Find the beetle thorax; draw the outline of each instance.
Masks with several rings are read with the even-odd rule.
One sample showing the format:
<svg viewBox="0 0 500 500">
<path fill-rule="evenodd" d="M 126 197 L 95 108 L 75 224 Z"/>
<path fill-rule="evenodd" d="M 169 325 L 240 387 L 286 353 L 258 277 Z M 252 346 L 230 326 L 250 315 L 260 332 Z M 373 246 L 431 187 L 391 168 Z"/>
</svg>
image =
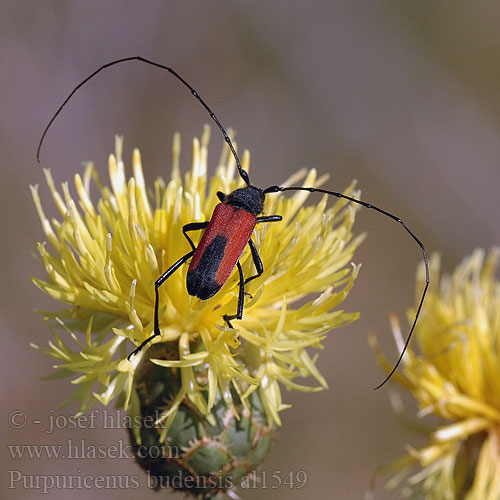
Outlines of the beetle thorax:
<svg viewBox="0 0 500 500">
<path fill-rule="evenodd" d="M 260 214 L 263 210 L 264 198 L 265 198 L 264 191 L 254 186 L 248 186 L 236 190 L 229 194 L 227 197 L 226 203 L 233 206 L 242 208 L 242 209 L 246 210 L 254 215 Z"/>
</svg>

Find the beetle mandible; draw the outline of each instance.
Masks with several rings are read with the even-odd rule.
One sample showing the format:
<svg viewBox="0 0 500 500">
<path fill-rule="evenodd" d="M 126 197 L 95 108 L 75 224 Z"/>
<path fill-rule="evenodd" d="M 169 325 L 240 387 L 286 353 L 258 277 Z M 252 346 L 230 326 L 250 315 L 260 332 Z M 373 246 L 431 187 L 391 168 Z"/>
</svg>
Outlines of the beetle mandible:
<svg viewBox="0 0 500 500">
<path fill-rule="evenodd" d="M 423 243 L 409 228 L 400 217 L 374 205 L 348 196 L 341 193 L 318 188 L 299 186 L 284 187 L 276 185 L 261 189 L 251 184 L 248 173 L 242 168 L 240 160 L 229 136 L 217 117 L 193 87 L 172 68 L 139 56 L 133 56 L 112 61 L 102 66 L 92 73 L 75 87 L 57 110 L 44 130 L 37 149 L 37 161 L 39 162 L 41 146 L 50 127 L 66 104 L 79 89 L 100 72 L 109 67 L 129 61 L 138 61 L 167 71 L 184 85 L 206 110 L 221 132 L 235 159 L 239 174 L 246 186 L 228 194 L 217 192 L 220 203 L 216 205 L 210 221 L 188 223 L 183 228 L 183 234 L 193 249 L 178 260 L 159 277 L 155 282 L 154 333 L 144 341 L 128 356 L 129 360 L 155 338 L 161 335 L 159 324 L 159 287 L 177 270 L 191 258 L 187 276 L 187 290 L 190 295 L 206 300 L 216 294 L 228 279 L 236 266 L 240 277 L 237 311 L 234 315 L 223 315 L 224 321 L 232 328 L 231 320 L 243 318 L 245 286 L 248 282 L 262 275 L 264 268 L 256 247 L 251 238 L 255 225 L 261 223 L 276 222 L 282 220 L 280 215 L 259 216 L 262 212 L 266 194 L 288 191 L 300 191 L 317 192 L 341 198 L 373 210 L 399 223 L 420 247 L 425 267 L 426 282 L 410 329 L 403 348 L 393 368 L 386 377 L 375 389 L 382 387 L 391 377 L 397 369 L 406 351 L 418 320 L 430 282 L 427 255 Z M 257 273 L 245 279 L 239 259 L 248 243 Z M 197 248 L 187 233 L 196 230 L 205 230 Z"/>
</svg>

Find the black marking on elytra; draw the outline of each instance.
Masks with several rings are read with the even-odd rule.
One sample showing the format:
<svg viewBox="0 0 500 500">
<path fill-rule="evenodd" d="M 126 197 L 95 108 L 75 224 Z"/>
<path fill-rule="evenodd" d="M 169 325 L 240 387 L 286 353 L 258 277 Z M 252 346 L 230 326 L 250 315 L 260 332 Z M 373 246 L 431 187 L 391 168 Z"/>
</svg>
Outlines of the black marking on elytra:
<svg viewBox="0 0 500 500">
<path fill-rule="evenodd" d="M 187 274 L 187 290 L 190 295 L 195 296 L 203 300 L 206 300 L 214 295 L 222 286 L 215 281 L 215 276 L 220 266 L 221 261 L 224 255 L 224 251 L 227 243 L 227 238 L 217 235 L 207 247 L 204 252 L 196 268 Z"/>
</svg>

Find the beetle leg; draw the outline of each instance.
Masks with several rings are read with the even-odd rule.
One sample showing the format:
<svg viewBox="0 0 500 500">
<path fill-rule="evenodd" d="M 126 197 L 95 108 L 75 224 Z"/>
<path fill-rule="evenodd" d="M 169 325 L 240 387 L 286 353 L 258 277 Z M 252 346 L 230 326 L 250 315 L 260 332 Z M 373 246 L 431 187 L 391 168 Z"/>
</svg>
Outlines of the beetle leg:
<svg viewBox="0 0 500 500">
<path fill-rule="evenodd" d="M 159 294 L 158 289 L 164 282 L 188 260 L 194 255 L 194 250 L 192 250 L 177 261 L 160 276 L 155 282 L 155 296 L 154 319 L 154 333 L 139 345 L 132 353 L 128 355 L 127 359 L 130 360 L 131 357 L 139 352 L 152 340 L 156 337 L 161 335 L 159 324 Z"/>
<path fill-rule="evenodd" d="M 227 195 L 224 193 L 220 191 L 219 190 L 216 194 L 219 199 L 221 202 L 225 202 L 227 199 Z"/>
<path fill-rule="evenodd" d="M 249 244 L 251 251 L 254 264 L 257 271 L 257 274 L 250 277 L 245 280 L 245 284 L 261 276 L 264 270 L 262 262 L 259 255 L 256 247 L 252 240 L 249 240 Z M 276 222 L 282 220 L 282 216 L 278 215 L 267 216 L 257 217 L 257 223 Z M 245 292 L 245 294 L 251 298 L 253 297 L 249 293 Z"/>
<path fill-rule="evenodd" d="M 282 216 L 278 215 L 272 215 L 268 216 L 265 216 L 257 217 L 257 223 L 273 222 L 282 220 Z"/>
<path fill-rule="evenodd" d="M 204 229 L 209 225 L 209 221 L 206 221 L 202 222 L 197 222 L 189 223 L 183 226 L 182 230 L 185 237 L 188 241 L 191 246 L 193 251 L 197 249 L 196 248 L 190 237 L 187 234 L 187 232 L 192 231 Z"/>
<path fill-rule="evenodd" d="M 253 275 L 245 280 L 244 283 L 245 285 L 249 282 L 259 277 L 263 274 L 264 269 L 263 266 L 262 261 L 258 253 L 258 251 L 255 245 L 251 239 L 250 239 L 248 243 L 251 251 L 252 257 L 257 273 L 258 274 Z"/>
<path fill-rule="evenodd" d="M 237 309 L 237 313 L 233 315 L 224 315 L 223 318 L 224 320 L 230 328 L 234 328 L 233 327 L 230 321 L 234 319 L 241 320 L 243 316 L 244 302 L 244 297 L 245 293 L 244 289 L 245 283 L 243 272 L 241 265 L 238 260 L 237 266 L 239 273 L 240 278 L 239 287 L 238 304 Z"/>
</svg>

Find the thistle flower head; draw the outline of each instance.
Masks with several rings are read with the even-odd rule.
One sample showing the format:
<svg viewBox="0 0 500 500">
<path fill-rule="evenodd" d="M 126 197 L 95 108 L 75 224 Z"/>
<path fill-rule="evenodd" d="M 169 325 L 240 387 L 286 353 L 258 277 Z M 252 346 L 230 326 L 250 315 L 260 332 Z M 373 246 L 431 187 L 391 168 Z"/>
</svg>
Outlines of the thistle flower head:
<svg viewBox="0 0 500 500">
<path fill-rule="evenodd" d="M 406 494 L 418 492 L 426 499 L 497 499 L 500 491 L 500 285 L 497 277 L 500 249 L 494 249 L 487 254 L 479 249 L 461 263 L 452 275 L 439 278 L 440 261 L 436 254 L 430 261 L 433 280 L 415 335 L 421 353 L 409 349 L 405 357 L 403 371 L 394 378 L 413 394 L 420 408 L 419 416 L 431 414 L 439 417 L 437 427 L 431 432 L 429 444 L 419 450 L 408 448 L 408 456 L 393 464 L 390 470 L 402 469 L 390 484 L 396 485 L 408 474 L 410 466 L 417 464 L 422 468 L 406 480 Z M 397 343 L 402 344 L 398 323 L 394 318 L 393 329 Z M 375 339 L 371 338 L 384 368 L 389 368 L 387 361 L 377 349 Z M 420 269 L 420 282 L 424 276 Z"/>
<path fill-rule="evenodd" d="M 316 356 L 311 356 L 307 348 L 319 349 L 327 331 L 357 319 L 357 313 L 346 313 L 337 308 L 351 288 L 360 267 L 349 264 L 360 238 L 352 235 L 355 209 L 341 199 L 328 208 L 326 197 L 313 206 L 303 207 L 309 193 L 299 191 L 292 197 L 266 195 L 264 214 L 282 214 L 283 222 L 258 225 L 253 236 L 264 266 L 263 276 L 247 284 L 244 317 L 231 329 L 224 326 L 222 315 L 236 312 L 239 280 L 237 271 L 213 298 L 203 301 L 188 295 L 185 283 L 187 266 L 183 266 L 160 287 L 160 336 L 154 341 L 170 346 L 168 359 L 151 358 L 148 346 L 128 362 L 127 353 L 153 333 L 154 283 L 160 274 L 191 249 L 182 234 L 182 226 L 190 222 L 209 220 L 217 201 L 216 191 L 228 193 L 244 184 L 235 175 L 235 163 L 224 148 L 214 177 L 207 181 L 207 149 L 210 129 L 206 126 L 201 140 L 193 140 L 191 168 L 182 178 L 180 171 L 180 137 L 175 135 L 173 149 L 173 167 L 168 183 L 158 178 L 150 191 L 145 184 L 139 150 L 134 150 L 132 161 L 133 177 L 126 177 L 122 155 L 122 139 L 117 137 L 115 154 L 109 157 L 109 186 L 101 181 L 93 164 L 87 164 L 83 176 L 75 175 L 73 195 L 67 182 L 57 191 L 50 172 L 46 169 L 45 176 L 60 217 L 50 220 L 45 216 L 36 186 L 31 189 L 47 242 L 36 245 L 47 274 L 45 279 L 33 278 L 34 284 L 66 306 L 55 314 L 45 313 L 54 334 L 54 340 L 45 351 L 58 360 L 56 376 L 72 376 L 77 389 L 67 401 L 79 400 L 82 412 L 97 401 L 106 404 L 115 399 L 129 411 L 134 405 L 134 375 L 141 362 L 149 360 L 166 369 L 180 370 L 181 388 L 163 417 L 169 427 L 182 401 L 187 400 L 202 414 L 207 415 L 219 397 L 235 411 L 235 397 L 244 404 L 253 392 L 258 391 L 269 423 L 280 423 L 279 412 L 288 406 L 282 402 L 281 388 L 315 391 L 326 387 L 326 382 L 315 366 Z M 312 170 L 298 173 L 288 182 L 295 182 L 303 178 L 304 185 L 316 186 L 325 181 Z M 251 256 L 248 250 L 240 260 L 246 277 L 255 273 Z M 300 385 L 295 379 L 311 376 L 316 380 L 317 386 Z M 242 157 L 243 168 L 249 169 L 249 155 L 246 151 Z M 357 196 L 353 184 L 344 193 Z M 195 245 L 200 236 L 192 232 Z"/>
</svg>

